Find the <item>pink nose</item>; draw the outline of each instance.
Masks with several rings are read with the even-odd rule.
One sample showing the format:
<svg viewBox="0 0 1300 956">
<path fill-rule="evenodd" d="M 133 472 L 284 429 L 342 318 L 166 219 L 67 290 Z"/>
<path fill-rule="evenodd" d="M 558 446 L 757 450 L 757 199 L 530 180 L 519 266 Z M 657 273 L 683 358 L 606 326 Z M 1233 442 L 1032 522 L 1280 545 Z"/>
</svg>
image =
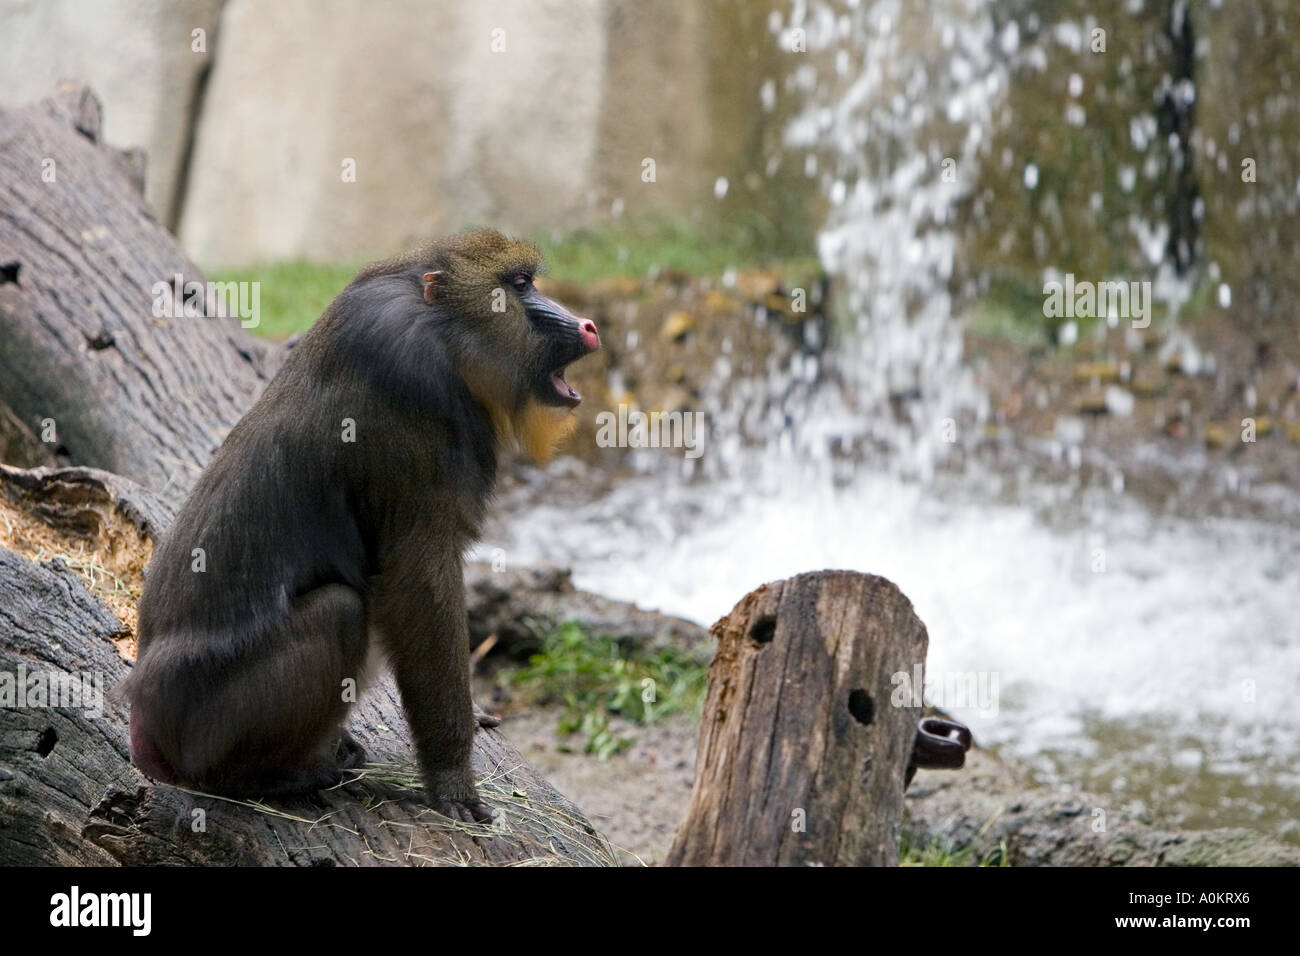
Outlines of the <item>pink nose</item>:
<svg viewBox="0 0 1300 956">
<path fill-rule="evenodd" d="M 590 320 L 581 320 L 580 327 L 581 336 L 585 346 L 590 350 L 594 351 L 599 348 L 599 338 L 597 328 L 594 322 Z"/>
</svg>

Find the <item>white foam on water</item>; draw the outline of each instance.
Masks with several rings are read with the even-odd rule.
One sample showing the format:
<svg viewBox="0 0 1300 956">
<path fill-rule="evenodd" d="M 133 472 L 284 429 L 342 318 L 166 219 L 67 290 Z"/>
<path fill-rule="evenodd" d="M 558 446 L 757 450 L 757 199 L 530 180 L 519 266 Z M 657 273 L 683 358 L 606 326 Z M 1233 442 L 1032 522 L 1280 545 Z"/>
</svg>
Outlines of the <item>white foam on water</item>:
<svg viewBox="0 0 1300 956">
<path fill-rule="evenodd" d="M 1053 515 L 1051 527 L 1023 505 L 1007 505 L 879 474 L 864 474 L 850 487 L 835 489 L 788 464 L 774 493 L 728 484 L 666 485 L 662 479 L 638 480 L 578 509 L 539 509 L 513 520 L 507 550 L 513 562 L 569 564 L 579 587 L 709 624 L 757 585 L 816 568 L 841 568 L 879 574 L 897 583 L 929 630 L 929 672 L 996 672 L 1002 700 L 996 717 L 966 707 L 953 710 L 981 739 L 1029 756 L 1042 749 L 1087 747 L 1080 733 L 1085 718 L 1154 721 L 1157 736 L 1198 739 L 1211 760 L 1264 756 L 1300 763 L 1300 540 L 1290 528 L 1243 520 L 1186 521 L 1151 516 L 1118 495 L 1070 528 Z"/>
</svg>

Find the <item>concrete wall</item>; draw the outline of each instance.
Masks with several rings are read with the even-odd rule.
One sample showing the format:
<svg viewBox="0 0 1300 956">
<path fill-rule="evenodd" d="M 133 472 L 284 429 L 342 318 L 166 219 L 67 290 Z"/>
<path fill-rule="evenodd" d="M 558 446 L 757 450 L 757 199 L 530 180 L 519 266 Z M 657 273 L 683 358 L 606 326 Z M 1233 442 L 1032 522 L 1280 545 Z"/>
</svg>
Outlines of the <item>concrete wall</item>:
<svg viewBox="0 0 1300 956">
<path fill-rule="evenodd" d="M 597 0 L 422 5 L 399 0 L 337 5 L 325 16 L 314 0 L 287 0 L 273 4 L 229 0 L 222 18 L 220 47 L 198 129 L 193 177 L 180 226 L 181 241 L 203 263 L 222 263 L 300 255 L 331 259 L 381 254 L 429 232 L 440 232 L 474 221 L 520 230 L 569 217 L 580 205 L 590 176 L 603 73 L 603 36 Z M 505 52 L 492 52 L 493 28 L 504 28 Z M 356 163 L 356 182 L 343 181 L 344 161 Z"/>
<path fill-rule="evenodd" d="M 219 0 L 0 0 L 0 104 L 14 106 L 48 95 L 58 79 L 69 78 L 91 83 L 105 107 L 105 139 L 121 147 L 140 146 L 147 148 L 148 161 L 146 193 L 155 210 L 168 219 L 177 193 L 197 84 L 209 56 L 192 52 L 192 30 L 204 29 L 210 37 L 222 4 Z"/>
<path fill-rule="evenodd" d="M 768 3 L 680 0 L 282 0 L 272 3 L 249 0 L 45 0 L 0 0 L 0 103 L 12 104 L 43 96 L 61 76 L 90 82 L 104 101 L 107 138 L 117 146 L 144 146 L 150 157 L 148 198 L 196 260 L 209 267 L 300 257 L 317 260 L 364 259 L 389 253 L 417 238 L 477 223 L 525 233 L 563 232 L 624 212 L 711 221 L 771 205 L 781 209 L 758 214 L 788 225 L 814 186 L 806 181 L 766 189 L 764 149 L 780 148 L 779 124 L 759 104 L 758 88 L 772 70 L 788 69 L 767 26 Z M 719 201 L 712 190 L 718 177 L 749 185 Z M 191 30 L 206 29 L 207 53 L 191 51 Z M 641 178 L 645 158 L 656 161 L 655 183 Z M 355 181 L 344 181 L 344 162 L 355 161 Z"/>
</svg>

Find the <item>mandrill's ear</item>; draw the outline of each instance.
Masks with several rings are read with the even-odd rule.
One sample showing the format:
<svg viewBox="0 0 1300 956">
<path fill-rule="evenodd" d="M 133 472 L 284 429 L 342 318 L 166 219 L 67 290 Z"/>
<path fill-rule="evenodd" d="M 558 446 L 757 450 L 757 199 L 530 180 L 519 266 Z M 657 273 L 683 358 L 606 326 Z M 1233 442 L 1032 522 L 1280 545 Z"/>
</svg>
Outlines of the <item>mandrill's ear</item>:
<svg viewBox="0 0 1300 956">
<path fill-rule="evenodd" d="M 424 298 L 427 304 L 431 304 L 435 301 L 436 295 L 436 285 L 444 273 L 440 270 L 428 272 L 423 275 L 424 291 Z"/>
</svg>

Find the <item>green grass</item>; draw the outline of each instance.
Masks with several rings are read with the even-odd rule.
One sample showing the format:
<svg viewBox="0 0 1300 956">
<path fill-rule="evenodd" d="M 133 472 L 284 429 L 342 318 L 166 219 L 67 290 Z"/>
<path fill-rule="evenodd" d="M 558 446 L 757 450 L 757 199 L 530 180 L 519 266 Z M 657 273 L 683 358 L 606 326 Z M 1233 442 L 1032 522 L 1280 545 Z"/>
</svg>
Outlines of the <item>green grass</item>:
<svg viewBox="0 0 1300 956">
<path fill-rule="evenodd" d="M 1020 348 L 1027 348 L 1048 343 L 1052 331 L 1050 326 L 1045 326 L 1048 320 L 1039 313 L 1036 317 L 1029 313 L 1019 312 L 1005 303 L 989 298 L 982 298 L 972 306 L 969 321 L 969 327 L 971 331 L 985 338 L 1006 341 Z"/>
<path fill-rule="evenodd" d="M 507 669 L 497 676 L 500 685 L 512 688 L 524 700 L 539 704 L 562 704 L 562 712 L 556 727 L 562 735 L 578 733 L 584 738 L 583 750 L 605 759 L 627 748 L 631 741 L 613 734 L 608 719 L 615 714 L 635 724 L 648 725 L 665 716 L 681 713 L 699 714 L 707 687 L 707 664 L 689 654 L 670 648 L 647 651 L 626 648 L 611 636 L 592 636 L 576 622 L 568 622 L 543 635 L 540 649 L 525 666 Z"/>
<path fill-rule="evenodd" d="M 987 338 L 1004 340 L 1018 347 L 1024 348 L 1053 343 L 1059 326 L 1073 320 L 1078 326 L 1078 342 L 1086 342 L 1095 337 L 1097 326 L 1106 320 L 1096 317 L 1070 319 L 1044 316 L 1045 296 L 1042 283 L 1007 274 L 999 274 L 991 278 L 988 289 L 971 307 L 968 326 L 972 332 Z M 1221 321 L 1223 310 L 1216 304 L 1217 284 L 1204 279 L 1194 289 L 1182 308 L 1180 321 L 1192 324 L 1200 323 L 1209 325 Z M 1173 321 L 1166 303 L 1152 301 L 1150 317 L 1153 328 L 1159 328 Z M 1105 281 L 1129 281 L 1122 279 L 1109 279 Z"/>
<path fill-rule="evenodd" d="M 937 839 L 933 840 L 926 846 L 913 846 L 905 836 L 900 844 L 900 866 L 962 867 L 970 865 L 974 857 L 974 851 L 970 848 L 955 850 L 949 845 Z M 977 865 L 981 867 L 1009 867 L 1009 851 L 1005 840 L 1000 842 L 999 846 L 978 860 Z"/>
<path fill-rule="evenodd" d="M 656 219 L 637 222 L 623 221 L 589 229 L 578 230 L 563 237 L 534 239 L 544 255 L 544 274 L 581 283 L 612 276 L 648 277 L 664 270 L 675 270 L 701 277 L 718 277 L 728 270 L 754 268 L 770 262 L 746 239 L 750 234 L 740 229 L 708 231 L 683 223 Z M 261 336 L 279 340 L 309 327 L 364 263 L 320 265 L 301 261 L 285 261 L 232 270 L 215 270 L 209 277 L 212 281 L 260 282 L 260 325 L 253 330 Z M 815 259 L 809 257 L 784 259 L 774 263 L 780 272 L 799 275 L 814 274 L 819 270 Z"/>
<path fill-rule="evenodd" d="M 625 221 L 576 231 L 560 238 L 536 240 L 545 260 L 545 274 L 581 283 L 616 275 L 647 277 L 664 270 L 682 271 L 695 276 L 718 277 L 728 270 L 754 268 L 765 264 L 768 260 L 750 241 L 748 233 L 739 229 L 712 231 L 679 222 L 657 219 Z M 783 259 L 784 263 L 806 267 L 805 260 Z"/>
<path fill-rule="evenodd" d="M 362 264 L 319 265 L 300 261 L 289 261 L 235 270 L 215 272 L 208 277 L 213 281 L 260 282 L 260 324 L 252 331 L 265 338 L 282 339 L 308 328 L 358 271 Z"/>
</svg>

